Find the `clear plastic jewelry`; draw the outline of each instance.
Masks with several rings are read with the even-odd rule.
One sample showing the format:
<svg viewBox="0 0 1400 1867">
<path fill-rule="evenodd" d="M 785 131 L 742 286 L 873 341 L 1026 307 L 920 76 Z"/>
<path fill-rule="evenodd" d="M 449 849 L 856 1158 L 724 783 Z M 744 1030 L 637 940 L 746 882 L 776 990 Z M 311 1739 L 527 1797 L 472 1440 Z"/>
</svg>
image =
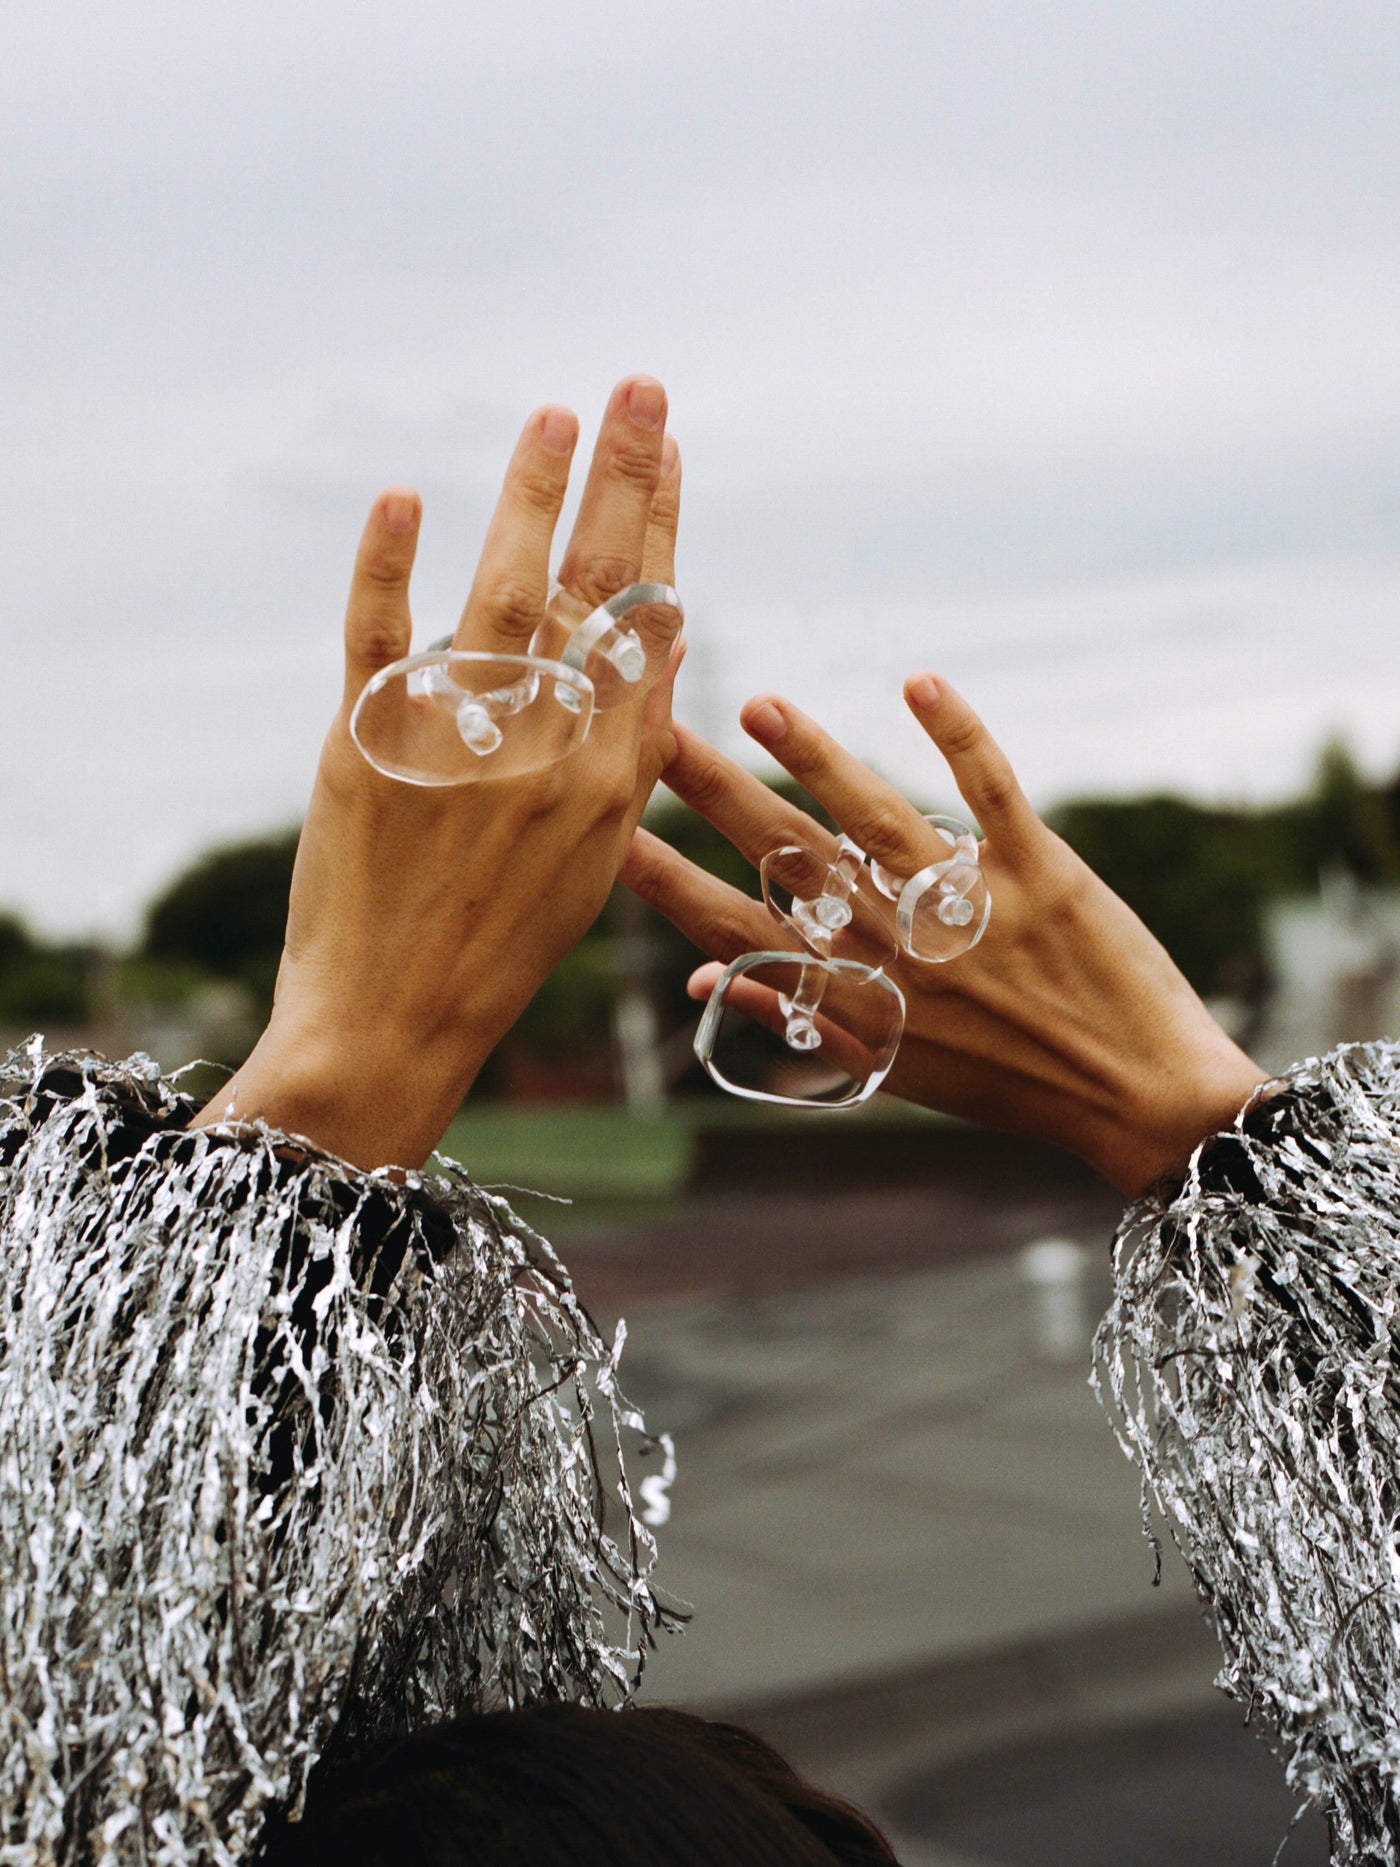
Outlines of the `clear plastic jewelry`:
<svg viewBox="0 0 1400 1867">
<path fill-rule="evenodd" d="M 990 919 L 991 897 L 980 863 L 980 846 L 974 833 L 957 818 L 929 814 L 924 819 L 948 846 L 948 853 L 905 880 L 872 859 L 870 868 L 877 889 L 896 904 L 896 926 L 900 947 L 913 958 L 933 963 L 945 963 L 972 949 L 980 940 Z"/>
<path fill-rule="evenodd" d="M 903 1030 L 904 1000 L 899 988 L 884 974 L 849 959 L 816 960 L 801 954 L 774 950 L 743 955 L 724 970 L 707 1003 L 695 1041 L 696 1053 L 712 1078 L 729 1093 L 746 1100 L 834 1109 L 856 1106 L 873 1095 L 890 1071 Z"/>
<path fill-rule="evenodd" d="M 621 703 L 660 675 L 684 621 L 676 590 L 660 583 L 633 584 L 594 607 L 555 584 L 528 655 L 456 649 L 448 636 L 376 673 L 366 685 L 351 715 L 350 732 L 358 748 L 374 769 L 403 782 L 430 787 L 460 786 L 487 777 L 516 777 L 560 762 L 586 740 L 594 713 Z"/>
<path fill-rule="evenodd" d="M 958 819 L 930 815 L 925 819 L 949 853 L 904 879 L 872 859 L 865 876 L 865 852 L 843 833 L 831 859 L 801 845 L 784 845 L 762 858 L 760 875 L 765 906 L 796 949 L 791 955 L 770 951 L 741 956 L 720 975 L 696 1034 L 695 1053 L 716 1083 L 738 1097 L 781 1104 L 837 1108 L 857 1105 L 874 1093 L 891 1068 L 903 1030 L 904 996 L 884 972 L 902 949 L 913 958 L 944 964 L 976 946 L 987 926 L 991 905 L 975 833 Z M 894 931 L 888 910 L 877 896 L 894 903 Z"/>
<path fill-rule="evenodd" d="M 765 855 L 759 867 L 765 905 L 784 929 L 820 958 L 852 960 L 878 972 L 896 959 L 898 948 L 888 924 L 888 914 L 863 875 L 864 854 L 849 838 L 841 837 L 835 861 L 829 863 L 804 846 L 786 845 Z"/>
<path fill-rule="evenodd" d="M 649 684 L 661 674 L 685 620 L 680 599 L 673 586 L 652 582 L 632 584 L 595 607 L 555 582 L 552 586 L 543 621 L 531 642 L 531 654 L 560 662 L 587 677 L 595 691 L 595 711 L 604 712 L 631 697 L 640 682 Z"/>
<path fill-rule="evenodd" d="M 350 735 L 369 764 L 388 777 L 424 787 L 455 787 L 481 778 L 517 776 L 555 764 L 585 741 L 595 704 L 592 683 L 576 669 L 537 657 L 457 650 L 441 645 L 394 663 L 372 676 L 357 701 L 350 720 Z"/>
<path fill-rule="evenodd" d="M 711 1077 L 729 1092 L 744 1099 L 799 1106 L 850 1107 L 869 1099 L 889 1072 L 903 1031 L 904 997 L 882 969 L 898 952 L 882 911 L 863 881 L 864 852 L 844 835 L 831 861 L 800 845 L 784 845 L 764 858 L 759 872 L 767 911 L 792 944 L 790 951 L 771 950 L 742 956 L 725 969 L 710 998 L 695 1038 L 696 1054 Z"/>
</svg>

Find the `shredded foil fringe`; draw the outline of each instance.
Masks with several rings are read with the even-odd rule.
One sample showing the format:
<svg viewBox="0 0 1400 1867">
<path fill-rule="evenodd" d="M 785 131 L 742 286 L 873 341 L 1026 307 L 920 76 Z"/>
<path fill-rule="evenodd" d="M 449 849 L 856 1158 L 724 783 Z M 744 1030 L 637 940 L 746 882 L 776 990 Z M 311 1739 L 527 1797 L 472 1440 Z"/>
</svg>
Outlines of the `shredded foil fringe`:
<svg viewBox="0 0 1400 1867">
<path fill-rule="evenodd" d="M 433 1175 L 364 1175 L 266 1128 L 187 1133 L 191 1108 L 143 1057 L 117 1067 L 89 1055 L 46 1056 L 38 1040 L 0 1065 L 0 1862 L 234 1866 L 254 1859 L 269 1811 L 298 1809 L 313 1762 L 473 1708 L 559 1698 L 610 1706 L 631 1695 L 655 1630 L 680 1618 L 652 1589 L 655 1543 L 634 1510 L 622 1454 L 625 1433 L 641 1455 L 661 1449 L 617 1390 L 618 1341 L 603 1343 L 548 1245 L 449 1162 Z M 613 1475 L 605 1484 L 594 1429 Z"/>
<path fill-rule="evenodd" d="M 1126 1216 L 1115 1247 L 1115 1299 L 1097 1337 L 1095 1382 L 1123 1447 L 1143 1473 L 1145 1518 L 1154 1503 L 1187 1563 L 1224 1652 L 1218 1685 L 1245 1706 L 1284 1762 L 1289 1781 L 1329 1817 L 1334 1867 L 1400 1862 L 1400 1046 L 1351 1046 L 1299 1068 L 1192 1160 L 1182 1186 L 1140 1201 Z"/>
</svg>

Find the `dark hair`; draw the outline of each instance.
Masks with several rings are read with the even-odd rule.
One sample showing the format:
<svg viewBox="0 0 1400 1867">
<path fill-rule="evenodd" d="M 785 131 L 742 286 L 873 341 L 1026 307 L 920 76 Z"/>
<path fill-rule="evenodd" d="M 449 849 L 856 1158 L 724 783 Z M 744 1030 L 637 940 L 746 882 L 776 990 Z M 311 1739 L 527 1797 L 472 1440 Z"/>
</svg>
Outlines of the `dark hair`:
<svg viewBox="0 0 1400 1867">
<path fill-rule="evenodd" d="M 604 1712 L 565 1703 L 466 1717 L 388 1744 L 357 1764 L 314 1777 L 301 1823 L 279 1822 L 268 1838 L 266 1867 L 593 1867 L 874 1867 L 897 1859 L 873 1823 L 852 1807 L 807 1783 L 771 1746 L 749 1730 L 665 1708 Z"/>
</svg>

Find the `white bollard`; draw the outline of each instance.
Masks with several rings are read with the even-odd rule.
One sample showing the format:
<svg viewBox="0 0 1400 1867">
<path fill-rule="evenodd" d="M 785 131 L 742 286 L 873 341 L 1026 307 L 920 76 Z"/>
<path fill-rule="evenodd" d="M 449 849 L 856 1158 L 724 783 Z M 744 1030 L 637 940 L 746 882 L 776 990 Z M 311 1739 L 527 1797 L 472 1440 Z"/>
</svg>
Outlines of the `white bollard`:
<svg viewBox="0 0 1400 1867">
<path fill-rule="evenodd" d="M 1032 1332 L 1038 1353 L 1049 1360 L 1066 1361 L 1079 1358 L 1087 1348 L 1092 1333 L 1085 1292 L 1088 1253 L 1082 1245 L 1068 1239 L 1048 1237 L 1026 1246 L 1019 1255 L 1020 1270 L 1028 1290 Z"/>
</svg>

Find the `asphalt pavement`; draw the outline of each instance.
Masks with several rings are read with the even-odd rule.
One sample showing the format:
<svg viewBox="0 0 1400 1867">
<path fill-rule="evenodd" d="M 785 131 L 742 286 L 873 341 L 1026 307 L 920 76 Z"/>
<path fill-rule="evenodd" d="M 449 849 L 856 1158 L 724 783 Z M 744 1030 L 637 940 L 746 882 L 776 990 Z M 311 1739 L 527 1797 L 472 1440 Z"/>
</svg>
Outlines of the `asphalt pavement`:
<svg viewBox="0 0 1400 1867">
<path fill-rule="evenodd" d="M 1218 1660 L 1181 1560 L 1169 1549 L 1159 1586 L 1142 1528 L 1138 1486 L 1087 1385 L 1089 1332 L 1106 1299 L 1113 1200 L 1091 1186 L 712 1195 L 650 1224 L 578 1230 L 566 1251 L 581 1292 L 605 1321 L 624 1308 L 630 1325 L 622 1383 L 653 1424 L 675 1433 L 680 1463 L 662 1543 L 664 1585 L 695 1605 L 692 1628 L 652 1656 L 645 1696 L 755 1723 L 816 1778 L 878 1814 L 910 1867 L 1108 1867 L 1268 1867 L 1297 1807 L 1276 1762 L 1212 1684 Z M 1052 1301 L 1027 1275 L 1026 1249 L 1050 1238 L 1078 1247 Z M 1309 1814 L 1289 1841 L 1282 1867 L 1312 1867 L 1328 1858 L 1321 1820 Z"/>
</svg>

